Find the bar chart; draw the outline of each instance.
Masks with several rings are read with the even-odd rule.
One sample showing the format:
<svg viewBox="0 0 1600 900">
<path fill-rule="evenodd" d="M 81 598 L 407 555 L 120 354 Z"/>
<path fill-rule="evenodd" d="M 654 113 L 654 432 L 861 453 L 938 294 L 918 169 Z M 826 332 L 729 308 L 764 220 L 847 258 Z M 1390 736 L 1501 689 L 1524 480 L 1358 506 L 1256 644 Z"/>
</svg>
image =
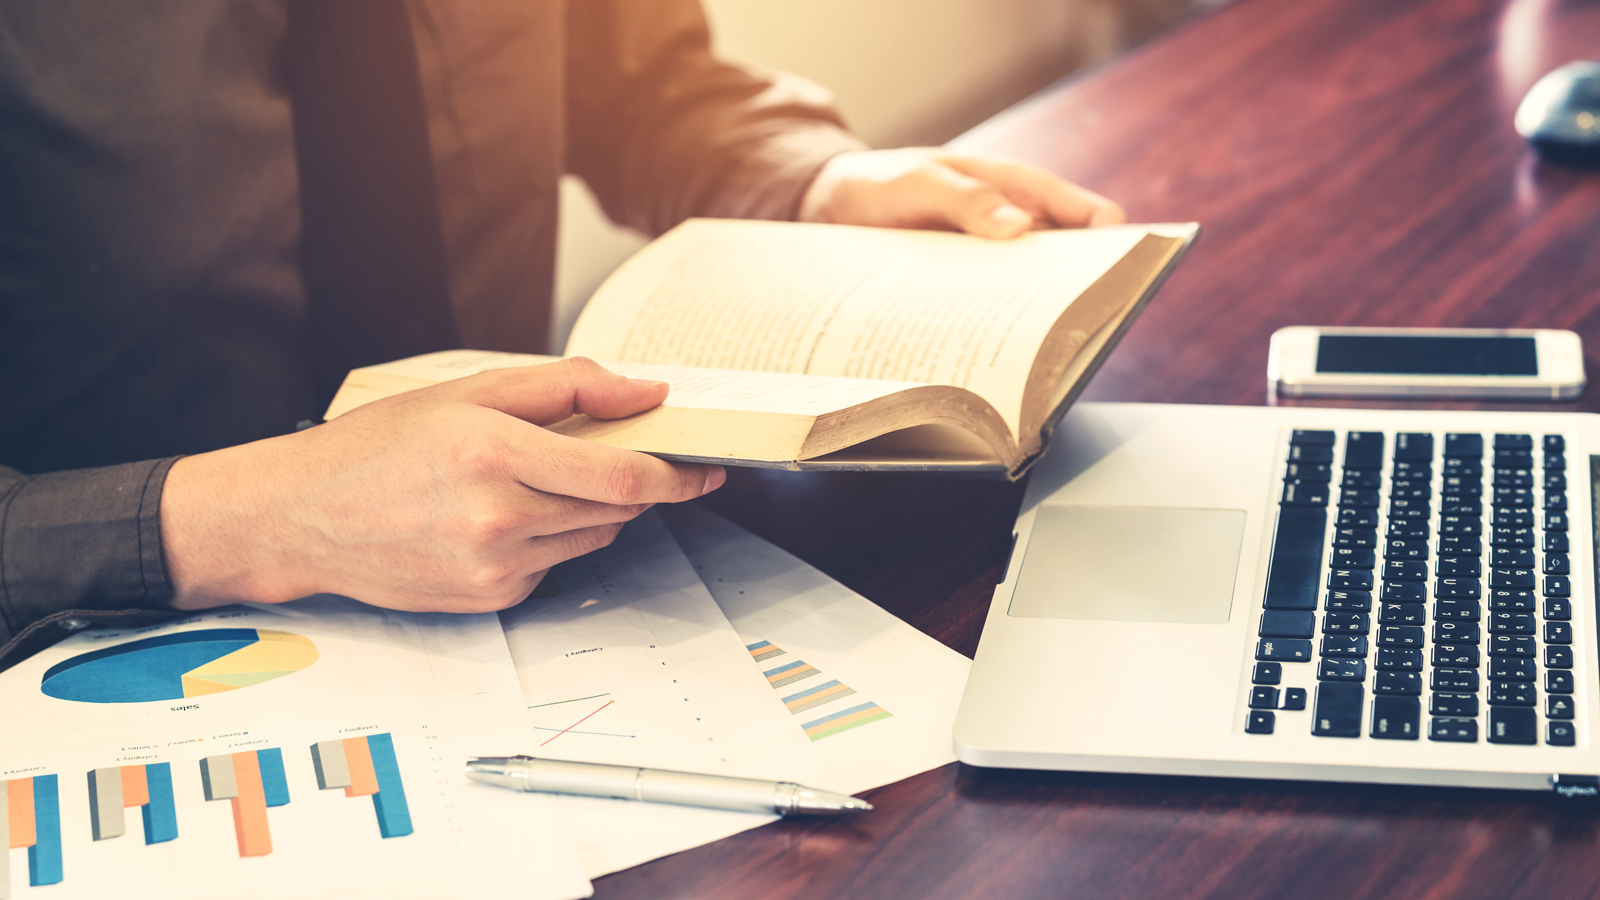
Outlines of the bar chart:
<svg viewBox="0 0 1600 900">
<path fill-rule="evenodd" d="M 206 801 L 230 800 L 240 857 L 255 857 L 272 854 L 272 843 L 266 809 L 288 805 L 290 798 L 281 750 L 277 748 L 209 756 L 201 760 L 199 767 Z"/>
<path fill-rule="evenodd" d="M 29 886 L 55 885 L 63 881 L 59 788 L 56 774 L 19 779 L 0 780 L 0 851 L 0 900 L 11 897 L 10 850 L 27 848 Z"/>
<path fill-rule="evenodd" d="M 831 707 L 822 716 L 802 723 L 803 732 L 813 742 L 874 722 L 890 718 L 893 714 L 876 703 L 870 701 L 839 708 L 831 705 L 855 694 L 855 690 L 835 679 L 828 679 L 815 667 L 801 660 L 789 658 L 786 651 L 766 640 L 760 640 L 746 646 L 753 660 L 764 667 L 763 674 L 775 691 L 796 686 L 800 689 L 781 698 L 792 715 L 824 711 L 822 707 Z M 803 684 L 813 678 L 822 678 L 820 682 Z"/>
<path fill-rule="evenodd" d="M 125 808 L 141 808 L 145 845 L 175 840 L 178 834 L 170 763 L 163 763 L 100 768 L 89 771 L 88 778 L 92 837 L 96 842 L 123 836 L 126 832 Z"/>
<path fill-rule="evenodd" d="M 386 839 L 413 834 L 413 828 L 391 734 L 383 733 L 337 740 L 321 741 L 309 747 L 320 790 L 343 788 L 347 798 L 371 796 L 381 837 Z"/>
</svg>

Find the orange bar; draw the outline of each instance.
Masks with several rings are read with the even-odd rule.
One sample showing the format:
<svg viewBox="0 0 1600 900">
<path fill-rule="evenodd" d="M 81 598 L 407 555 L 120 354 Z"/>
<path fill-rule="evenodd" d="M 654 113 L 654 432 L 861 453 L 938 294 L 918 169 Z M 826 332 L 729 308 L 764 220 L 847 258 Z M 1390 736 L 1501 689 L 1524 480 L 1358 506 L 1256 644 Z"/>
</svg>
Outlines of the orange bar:
<svg viewBox="0 0 1600 900">
<path fill-rule="evenodd" d="M 342 742 L 345 752 L 347 765 L 352 784 L 344 789 L 346 797 L 369 796 L 378 793 L 379 786 L 366 737 L 344 738 Z"/>
<path fill-rule="evenodd" d="M 150 802 L 148 787 L 147 771 L 144 765 L 120 766 L 122 789 L 122 806 L 127 807 L 138 807 L 146 805 Z"/>
<path fill-rule="evenodd" d="M 231 801 L 239 849 L 241 857 L 265 856 L 272 852 L 263 785 L 257 756 L 254 750 L 231 754 L 238 794 Z"/>
<path fill-rule="evenodd" d="M 32 778 L 9 780 L 7 785 L 8 799 L 9 849 L 32 847 L 36 843 L 35 804 Z"/>
</svg>

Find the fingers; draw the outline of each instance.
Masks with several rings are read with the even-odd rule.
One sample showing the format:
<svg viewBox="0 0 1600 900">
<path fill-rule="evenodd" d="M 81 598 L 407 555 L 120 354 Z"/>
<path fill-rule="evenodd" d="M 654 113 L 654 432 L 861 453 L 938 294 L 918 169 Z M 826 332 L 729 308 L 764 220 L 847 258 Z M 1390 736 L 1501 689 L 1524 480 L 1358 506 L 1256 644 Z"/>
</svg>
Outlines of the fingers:
<svg viewBox="0 0 1600 900">
<path fill-rule="evenodd" d="M 1013 161 L 981 157 L 950 156 L 943 159 L 945 165 L 972 178 L 985 182 L 1002 192 L 1009 201 L 1039 218 L 1063 227 L 1077 227 L 1120 224 L 1127 220 L 1120 206 L 1107 198 L 1060 178 L 1040 168 Z"/>
<path fill-rule="evenodd" d="M 546 493 L 621 506 L 685 501 L 715 490 L 726 481 L 726 471 L 720 466 L 673 463 L 647 455 L 530 428 L 512 446 L 518 448 L 508 463 L 511 472 L 526 486 Z"/>
<path fill-rule="evenodd" d="M 537 425 L 553 424 L 579 412 L 605 419 L 623 418 L 656 407 L 666 398 L 669 389 L 666 383 L 625 378 L 609 371 L 591 360 L 579 357 L 543 365 L 490 371 L 447 383 L 446 388 L 480 405 L 495 409 Z"/>
<path fill-rule="evenodd" d="M 1030 213 L 1012 203 L 1002 191 L 984 180 L 970 176 L 952 167 L 936 163 L 925 169 L 929 180 L 925 202 L 933 218 L 944 224 L 978 236 L 999 239 L 1014 238 L 1033 227 L 1034 218 Z"/>
</svg>

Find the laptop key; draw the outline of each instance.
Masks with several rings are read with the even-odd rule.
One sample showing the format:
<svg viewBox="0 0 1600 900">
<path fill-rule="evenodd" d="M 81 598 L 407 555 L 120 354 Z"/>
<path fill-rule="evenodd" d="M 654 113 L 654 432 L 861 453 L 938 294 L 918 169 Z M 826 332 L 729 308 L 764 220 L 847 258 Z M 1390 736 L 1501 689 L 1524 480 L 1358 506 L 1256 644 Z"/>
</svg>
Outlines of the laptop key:
<svg viewBox="0 0 1600 900">
<path fill-rule="evenodd" d="M 1325 483 L 1293 481 L 1285 483 L 1281 503 L 1285 505 L 1312 506 L 1325 507 L 1329 501 L 1330 491 L 1329 486 Z"/>
<path fill-rule="evenodd" d="M 1417 740 L 1420 735 L 1420 703 L 1417 697 L 1400 695 L 1374 695 L 1370 734 L 1375 739 L 1390 739 Z"/>
<path fill-rule="evenodd" d="M 1556 434 L 1548 434 L 1542 436 L 1542 448 L 1545 452 L 1547 456 L 1552 453 L 1560 453 L 1565 449 L 1564 436 Z"/>
<path fill-rule="evenodd" d="M 1383 568 L 1383 581 L 1416 582 L 1426 582 L 1428 578 L 1428 567 L 1426 562 L 1418 561 L 1387 561 Z"/>
<path fill-rule="evenodd" d="M 1481 567 L 1479 558 L 1468 556 L 1460 557 L 1443 557 L 1438 560 L 1436 566 L 1436 574 L 1441 577 L 1464 577 L 1477 578 L 1481 576 Z"/>
<path fill-rule="evenodd" d="M 1442 495 L 1480 496 L 1482 492 L 1482 484 L 1478 473 L 1471 476 L 1458 474 L 1445 476 L 1441 483 L 1441 491 Z"/>
<path fill-rule="evenodd" d="M 1386 625 L 1423 625 L 1427 619 L 1427 607 L 1420 603 L 1384 603 L 1380 608 L 1379 623 Z"/>
<path fill-rule="evenodd" d="M 1498 589 L 1490 591 L 1488 602 L 1490 610 L 1525 611 L 1535 610 L 1536 598 L 1532 590 L 1522 589 Z"/>
<path fill-rule="evenodd" d="M 1432 458 L 1434 446 L 1433 435 L 1428 433 L 1398 433 L 1396 437 L 1394 453 L 1394 460 L 1428 460 Z"/>
<path fill-rule="evenodd" d="M 1347 547 L 1335 546 L 1330 553 L 1329 564 L 1331 568 L 1348 569 L 1371 569 L 1375 567 L 1375 550 L 1368 548 Z"/>
<path fill-rule="evenodd" d="M 1256 686 L 1251 689 L 1248 701 L 1249 707 L 1253 709 L 1274 709 L 1278 706 L 1279 692 L 1276 687 L 1266 686 Z"/>
<path fill-rule="evenodd" d="M 1489 653 L 1493 656 L 1508 656 L 1531 657 L 1535 656 L 1535 642 L 1533 637 L 1524 635 L 1491 634 L 1489 644 Z"/>
<path fill-rule="evenodd" d="M 1376 470 L 1360 470 L 1344 469 L 1340 483 L 1341 488 L 1348 489 L 1377 489 L 1381 487 L 1382 481 L 1381 471 Z"/>
<path fill-rule="evenodd" d="M 1572 591 L 1569 576 L 1549 576 L 1544 579 L 1543 593 L 1547 597 L 1570 597 Z"/>
<path fill-rule="evenodd" d="M 1360 735 L 1364 697 L 1364 686 L 1358 682 L 1325 682 L 1319 684 L 1316 690 L 1312 734 L 1318 736 L 1347 737 L 1354 738 Z"/>
<path fill-rule="evenodd" d="M 1547 472 L 1543 479 L 1542 486 L 1545 491 L 1565 491 L 1567 487 L 1566 478 L 1564 474 L 1560 472 Z"/>
<path fill-rule="evenodd" d="M 1317 674 L 1319 681 L 1330 682 L 1352 682 L 1359 683 L 1365 681 L 1366 671 L 1366 664 L 1364 660 L 1351 660 L 1332 658 L 1324 658 L 1319 662 Z"/>
<path fill-rule="evenodd" d="M 1531 487 L 1535 483 L 1531 470 L 1523 469 L 1495 468 L 1492 484 L 1496 487 Z"/>
<path fill-rule="evenodd" d="M 1481 640 L 1480 626 L 1475 622 L 1446 620 L 1435 622 L 1433 628 L 1433 639 L 1436 643 L 1451 644 L 1478 644 Z"/>
<path fill-rule="evenodd" d="M 1565 532 L 1567 529 L 1567 517 L 1565 513 L 1555 512 L 1546 512 L 1544 527 L 1546 531 L 1558 531 Z"/>
<path fill-rule="evenodd" d="M 1322 629 L 1323 633 L 1329 635 L 1345 634 L 1356 635 L 1363 635 L 1369 633 L 1370 627 L 1370 614 L 1359 612 L 1328 612 L 1323 615 Z"/>
<path fill-rule="evenodd" d="M 1528 588 L 1534 587 L 1534 574 L 1530 569 L 1510 568 L 1494 568 L 1490 570 L 1489 584 L 1491 588 L 1497 587 Z"/>
<path fill-rule="evenodd" d="M 1369 653 L 1368 639 L 1364 636 L 1338 635 L 1327 635 L 1322 638 L 1320 648 L 1320 655 L 1324 657 L 1353 658 L 1365 658 Z"/>
<path fill-rule="evenodd" d="M 1391 539 L 1386 542 L 1384 550 L 1384 556 L 1386 560 L 1426 560 L 1430 557 L 1428 544 L 1425 540 L 1405 539 Z"/>
<path fill-rule="evenodd" d="M 1482 592 L 1482 584 L 1479 578 L 1449 577 L 1436 579 L 1434 588 L 1435 597 L 1442 599 L 1478 599 Z"/>
<path fill-rule="evenodd" d="M 1325 608 L 1330 611 L 1370 611 L 1372 607 L 1372 595 L 1370 591 L 1329 591 L 1325 603 Z"/>
<path fill-rule="evenodd" d="M 1521 612 L 1501 611 L 1497 610 L 1490 613 L 1488 624 L 1490 633 L 1495 634 L 1530 635 L 1535 632 L 1535 616 L 1530 612 Z"/>
<path fill-rule="evenodd" d="M 1297 711 L 1305 709 L 1307 704 L 1307 691 L 1303 688 L 1285 688 L 1280 708 L 1284 710 Z"/>
<path fill-rule="evenodd" d="M 1543 616 L 1546 620 L 1567 621 L 1571 619 L 1572 610 L 1570 600 L 1557 597 L 1548 597 L 1544 600 L 1543 611 Z"/>
<path fill-rule="evenodd" d="M 1492 544 L 1495 548 L 1508 547 L 1532 547 L 1534 543 L 1534 530 L 1529 526 L 1497 526 L 1493 529 L 1491 537 Z"/>
<path fill-rule="evenodd" d="M 1479 535 L 1481 531 L 1481 516 L 1472 516 L 1445 514 L 1441 516 L 1440 535 Z"/>
<path fill-rule="evenodd" d="M 1432 512 L 1431 503 L 1427 500 L 1397 498 L 1392 500 L 1389 506 L 1389 515 L 1391 519 L 1417 519 L 1426 520 L 1431 518 Z"/>
<path fill-rule="evenodd" d="M 1265 638 L 1258 642 L 1255 658 L 1259 661 L 1292 662 L 1309 662 L 1312 658 L 1312 644 L 1310 640 L 1297 639 Z"/>
<path fill-rule="evenodd" d="M 1422 668 L 1423 657 L 1421 649 L 1417 648 L 1389 647 L 1380 647 L 1376 655 L 1375 666 L 1377 670 L 1420 672 Z"/>
<path fill-rule="evenodd" d="M 1332 447 L 1309 445 L 1291 445 L 1288 458 L 1291 462 L 1331 463 L 1333 458 Z"/>
<path fill-rule="evenodd" d="M 1274 729 L 1275 715 L 1271 710 L 1251 710 L 1247 715 L 1245 731 L 1250 734 L 1272 734 Z"/>
<path fill-rule="evenodd" d="M 1436 620 L 1479 621 L 1482 612 L 1480 603 L 1475 600 L 1444 599 L 1436 602 L 1434 606 L 1434 616 Z"/>
<path fill-rule="evenodd" d="M 1331 590 L 1371 590 L 1373 582 L 1373 572 L 1369 570 L 1351 569 L 1330 570 L 1326 587 Z"/>
<path fill-rule="evenodd" d="M 1481 434 L 1451 433 L 1445 435 L 1444 450 L 1444 456 L 1453 458 L 1468 457 L 1481 457 L 1483 450 L 1483 439 Z"/>
<path fill-rule="evenodd" d="M 1487 740 L 1491 743 L 1531 745 L 1537 743 L 1537 732 L 1538 716 L 1534 709 L 1526 707 L 1491 707 L 1489 711 Z"/>
<path fill-rule="evenodd" d="M 1436 668 L 1430 672 L 1430 688 L 1436 691 L 1459 693 L 1476 693 L 1479 689 L 1479 671 L 1470 669 L 1456 669 Z"/>
<path fill-rule="evenodd" d="M 1543 537 L 1541 550 L 1547 553 L 1565 553 L 1569 551 L 1568 535 L 1564 532 L 1546 532 Z"/>
<path fill-rule="evenodd" d="M 1545 651 L 1545 667 L 1553 669 L 1571 669 L 1573 665 L 1573 654 L 1570 646 L 1546 646 Z"/>
<path fill-rule="evenodd" d="M 1392 468 L 1392 477 L 1397 480 L 1410 481 L 1431 482 L 1432 476 L 1431 460 L 1396 460 Z"/>
<path fill-rule="evenodd" d="M 1576 729 L 1574 724 L 1570 722 L 1551 721 L 1547 725 L 1546 744 L 1550 746 L 1574 746 L 1576 739 Z"/>
<path fill-rule="evenodd" d="M 1567 509 L 1566 496 L 1564 493 L 1546 493 L 1544 500 L 1543 508 L 1548 511 L 1564 511 Z"/>
<path fill-rule="evenodd" d="M 1488 702 L 1495 706 L 1513 706 L 1532 707 L 1537 704 L 1538 689 L 1534 684 L 1522 682 L 1491 682 L 1488 694 Z"/>
<path fill-rule="evenodd" d="M 1341 488 L 1339 496 L 1339 504 L 1340 508 L 1374 509 L 1378 506 L 1381 498 L 1378 490 L 1360 489 L 1353 489 Z"/>
<path fill-rule="evenodd" d="M 1437 667 L 1475 669 L 1480 665 L 1479 647 L 1475 646 L 1441 645 L 1435 645 L 1432 650 L 1432 664 Z"/>
<path fill-rule="evenodd" d="M 1475 718 L 1479 713 L 1479 702 L 1476 694 L 1434 693 L 1430 697 L 1429 704 L 1430 714 L 1438 716 L 1450 717 Z"/>
<path fill-rule="evenodd" d="M 1252 683 L 1260 685 L 1276 685 L 1281 682 L 1282 674 L 1282 664 L 1275 662 L 1257 662 L 1254 667 L 1252 674 Z"/>
<path fill-rule="evenodd" d="M 1544 624 L 1544 643 L 1555 645 L 1572 644 L 1573 629 L 1570 623 L 1559 621 L 1551 621 Z"/>
<path fill-rule="evenodd" d="M 1420 626 L 1400 626 L 1386 625 L 1380 627 L 1378 637 L 1378 645 L 1384 647 L 1419 648 L 1425 644 L 1424 629 Z"/>
<path fill-rule="evenodd" d="M 1381 469 L 1383 462 L 1384 434 L 1380 432 L 1350 432 L 1347 436 L 1345 446 L 1344 467 L 1348 469 Z"/>
<path fill-rule="evenodd" d="M 1548 694 L 1573 694 L 1575 684 L 1574 677 L 1570 671 L 1556 670 L 1546 670 L 1545 688 Z"/>
<path fill-rule="evenodd" d="M 1430 523 L 1422 520 L 1390 520 L 1386 534 L 1387 539 L 1427 540 L 1430 535 Z"/>
<path fill-rule="evenodd" d="M 1422 687 L 1421 675 L 1417 672 L 1399 671 L 1379 671 L 1375 673 L 1373 690 L 1375 695 L 1384 694 L 1397 694 L 1413 696 L 1420 695 Z"/>
<path fill-rule="evenodd" d="M 1379 515 L 1376 509 L 1341 508 L 1338 513 L 1338 525 L 1342 527 L 1377 527 Z"/>
<path fill-rule="evenodd" d="M 1575 703 L 1570 695 L 1548 695 L 1546 699 L 1546 717 L 1550 719 L 1572 719 L 1575 715 Z"/>
<path fill-rule="evenodd" d="M 1315 613 L 1307 611 L 1267 609 L 1263 612 L 1259 628 L 1259 636 L 1264 637 L 1311 638 L 1315 628 Z"/>
<path fill-rule="evenodd" d="M 1473 536 L 1449 535 L 1441 537 L 1438 543 L 1438 554 L 1443 557 L 1476 557 L 1482 555 L 1482 546 L 1480 538 Z"/>
<path fill-rule="evenodd" d="M 1567 553 L 1549 553 L 1544 556 L 1542 562 L 1542 572 L 1546 575 L 1566 576 L 1570 574 L 1570 559 Z"/>
<path fill-rule="evenodd" d="M 1335 432 L 1331 430 L 1320 430 L 1296 429 L 1292 431 L 1290 442 L 1293 445 L 1333 446 L 1336 438 Z"/>
<path fill-rule="evenodd" d="M 1543 460 L 1543 466 L 1547 472 L 1558 471 L 1564 471 L 1566 468 L 1566 459 L 1564 453 L 1545 453 Z"/>
<path fill-rule="evenodd" d="M 1433 718 L 1430 723 L 1429 738 L 1435 741 L 1468 743 L 1478 741 L 1476 719 Z"/>
<path fill-rule="evenodd" d="M 1457 495 L 1444 497 L 1440 505 L 1441 515 L 1455 517 L 1464 517 L 1476 520 L 1481 519 L 1483 512 L 1482 503 L 1475 497 Z"/>
<path fill-rule="evenodd" d="M 1335 547 L 1374 548 L 1377 543 L 1377 533 L 1375 528 L 1349 527 L 1351 528 L 1337 528 L 1334 533 L 1334 543 Z"/>
<path fill-rule="evenodd" d="M 1421 603 L 1427 600 L 1427 593 L 1425 584 L 1410 582 L 1390 582 L 1381 586 L 1380 601 L 1386 603 Z"/>
<path fill-rule="evenodd" d="M 1535 513 L 1529 509 L 1499 508 L 1494 511 L 1492 523 L 1493 527 L 1530 528 L 1535 525 Z"/>
<path fill-rule="evenodd" d="M 1531 568 L 1534 564 L 1534 554 L 1532 548 L 1524 546 L 1512 547 L 1497 546 L 1492 548 L 1490 564 L 1496 567 L 1515 568 Z"/>
<path fill-rule="evenodd" d="M 1316 608 L 1326 516 L 1325 511 L 1318 507 L 1283 506 L 1279 511 L 1264 607 L 1268 608 L 1311 610 Z"/>
<path fill-rule="evenodd" d="M 1496 433 L 1493 440 L 1493 448 L 1497 451 L 1509 450 L 1520 451 L 1531 451 L 1533 447 L 1533 439 L 1531 434 Z"/>
<path fill-rule="evenodd" d="M 1507 682 L 1532 682 L 1536 680 L 1536 665 L 1534 660 L 1523 658 L 1499 657 L 1492 657 L 1489 662 L 1489 677 L 1492 681 Z"/>
</svg>

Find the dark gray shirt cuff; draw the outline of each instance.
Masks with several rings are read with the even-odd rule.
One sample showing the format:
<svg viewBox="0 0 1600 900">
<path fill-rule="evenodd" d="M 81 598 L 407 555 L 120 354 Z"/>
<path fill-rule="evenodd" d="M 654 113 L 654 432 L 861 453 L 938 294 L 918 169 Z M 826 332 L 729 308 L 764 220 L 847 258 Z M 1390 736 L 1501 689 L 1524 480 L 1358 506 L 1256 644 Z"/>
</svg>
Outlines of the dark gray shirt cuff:
<svg viewBox="0 0 1600 900">
<path fill-rule="evenodd" d="M 0 468 L 0 670 L 82 625 L 108 623 L 134 624 L 149 614 L 170 615 L 171 590 L 162 555 L 159 511 L 164 480 L 176 458 L 99 468 L 25 476 Z M 40 627 L 66 621 L 68 627 Z"/>
</svg>

